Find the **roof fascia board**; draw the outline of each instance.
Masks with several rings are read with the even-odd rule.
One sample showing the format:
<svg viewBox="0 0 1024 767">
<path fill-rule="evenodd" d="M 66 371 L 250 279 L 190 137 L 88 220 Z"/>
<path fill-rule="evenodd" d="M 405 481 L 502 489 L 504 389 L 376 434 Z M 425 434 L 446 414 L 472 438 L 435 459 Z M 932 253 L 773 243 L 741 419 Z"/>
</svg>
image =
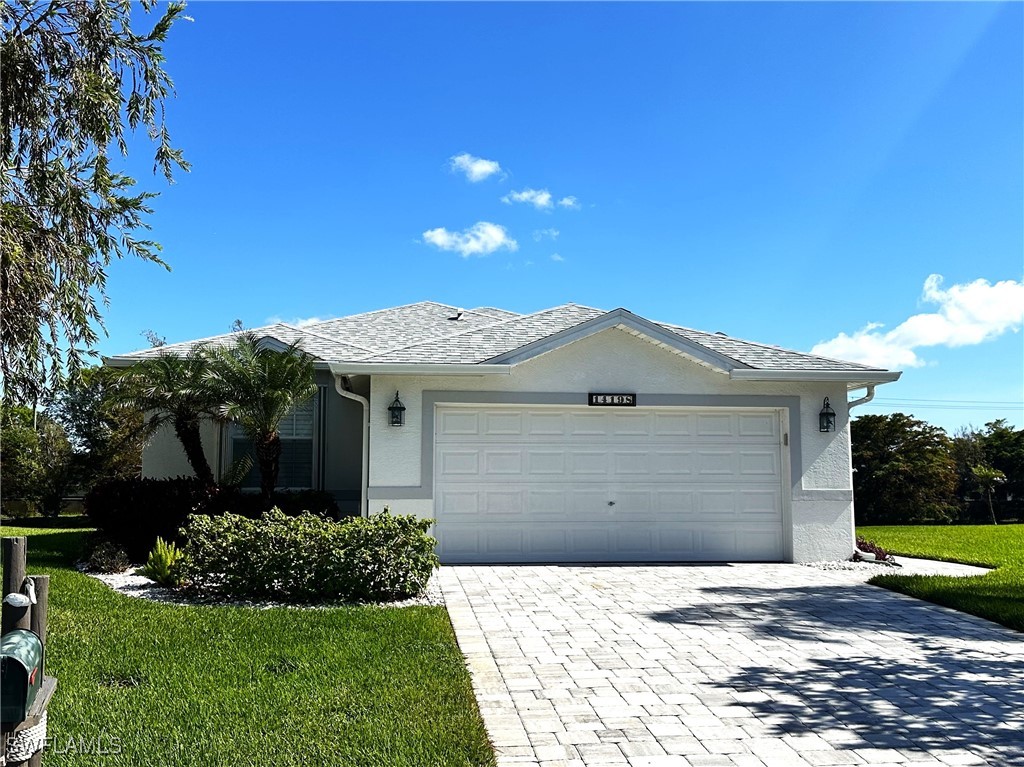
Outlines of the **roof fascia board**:
<svg viewBox="0 0 1024 767">
<path fill-rule="evenodd" d="M 364 375 L 368 374 L 387 375 L 441 376 L 471 376 L 510 375 L 512 366 L 503 364 L 433 363 L 414 363 L 330 362 L 329 367 L 334 375 Z"/>
<path fill-rule="evenodd" d="M 730 371 L 730 379 L 737 380 L 786 382 L 791 381 L 832 382 L 859 382 L 859 388 L 865 386 L 866 382 L 877 383 L 885 383 L 897 381 L 902 375 L 902 371 L 840 370 L 786 370 L 740 369 Z"/>
<path fill-rule="evenodd" d="M 618 325 L 625 325 L 700 361 L 716 369 L 727 373 L 746 366 L 735 360 L 668 331 L 655 324 L 624 309 L 619 308 L 487 360 L 486 364 L 517 364 Z"/>
</svg>

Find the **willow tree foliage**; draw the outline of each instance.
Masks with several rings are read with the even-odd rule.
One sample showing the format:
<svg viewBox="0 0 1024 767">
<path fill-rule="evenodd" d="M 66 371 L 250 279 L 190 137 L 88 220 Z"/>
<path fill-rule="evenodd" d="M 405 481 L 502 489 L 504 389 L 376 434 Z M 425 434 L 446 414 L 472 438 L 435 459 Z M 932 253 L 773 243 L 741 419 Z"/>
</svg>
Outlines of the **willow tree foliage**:
<svg viewBox="0 0 1024 767">
<path fill-rule="evenodd" d="M 156 0 L 143 0 L 140 7 L 156 21 L 144 33 L 133 30 L 133 4 L 127 0 L 0 0 L 0 107 L 2 168 L 0 172 L 0 250 L 2 257 L 0 324 L 0 366 L 5 400 L 33 402 L 68 373 L 76 373 L 101 333 L 107 268 L 115 258 L 136 257 L 162 265 L 158 244 L 145 236 L 153 193 L 139 190 L 134 179 L 120 171 L 117 155 L 126 156 L 132 133 L 144 131 L 155 147 L 154 168 L 170 181 L 175 169 L 189 170 L 180 150 L 173 146 L 165 121 L 165 102 L 173 93 L 173 83 L 164 69 L 163 45 L 173 24 L 184 17 L 184 3 L 170 2 L 155 14 Z"/>
</svg>

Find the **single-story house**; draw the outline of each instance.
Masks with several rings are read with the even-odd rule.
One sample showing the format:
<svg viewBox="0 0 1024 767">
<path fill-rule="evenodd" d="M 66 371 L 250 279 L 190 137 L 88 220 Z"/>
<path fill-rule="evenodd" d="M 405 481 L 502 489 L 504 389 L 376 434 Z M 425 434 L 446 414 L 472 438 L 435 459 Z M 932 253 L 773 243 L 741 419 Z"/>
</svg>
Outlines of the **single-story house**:
<svg viewBox="0 0 1024 767">
<path fill-rule="evenodd" d="M 496 308 L 461 309 L 431 301 L 298 326 L 278 323 L 253 331 L 268 344 L 283 346 L 297 341 L 315 358 L 320 393 L 283 423 L 282 487 L 326 489 L 349 511 L 408 513 L 436 519 L 434 530 L 442 562 L 812 561 L 849 558 L 854 549 L 849 409 L 872 396 L 875 385 L 898 380 L 900 373 L 649 320 L 622 309 L 605 311 L 571 303 L 524 315 Z M 172 431 L 159 432 L 143 454 L 143 473 L 150 478 L 191 473 Z M 203 430 L 205 446 L 215 471 L 222 472 L 249 446 L 236 426 L 207 423 Z M 107 364 L 121 366 L 161 353 L 183 352 L 196 343 L 230 344 L 235 333 L 108 358 Z M 849 392 L 862 389 L 868 395 L 849 402 Z"/>
</svg>

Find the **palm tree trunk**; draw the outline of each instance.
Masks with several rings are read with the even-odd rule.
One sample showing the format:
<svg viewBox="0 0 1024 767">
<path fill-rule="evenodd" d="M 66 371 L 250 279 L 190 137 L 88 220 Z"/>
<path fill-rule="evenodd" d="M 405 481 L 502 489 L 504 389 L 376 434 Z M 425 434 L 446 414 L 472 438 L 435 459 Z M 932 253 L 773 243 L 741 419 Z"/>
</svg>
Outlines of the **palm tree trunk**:
<svg viewBox="0 0 1024 767">
<path fill-rule="evenodd" d="M 990 488 L 987 492 L 987 497 L 988 505 L 993 525 L 998 525 L 998 523 L 994 510 L 992 499 L 992 491 Z"/>
<path fill-rule="evenodd" d="M 265 501 L 269 501 L 276 487 L 279 471 L 279 466 L 282 447 L 279 433 L 275 433 L 257 441 L 254 446 L 261 477 L 261 493 Z"/>
<path fill-rule="evenodd" d="M 199 480 L 209 487 L 213 487 L 216 483 L 210 466 L 207 460 L 202 444 L 199 419 L 175 418 L 174 423 L 175 432 L 184 449 L 188 461 Z"/>
</svg>

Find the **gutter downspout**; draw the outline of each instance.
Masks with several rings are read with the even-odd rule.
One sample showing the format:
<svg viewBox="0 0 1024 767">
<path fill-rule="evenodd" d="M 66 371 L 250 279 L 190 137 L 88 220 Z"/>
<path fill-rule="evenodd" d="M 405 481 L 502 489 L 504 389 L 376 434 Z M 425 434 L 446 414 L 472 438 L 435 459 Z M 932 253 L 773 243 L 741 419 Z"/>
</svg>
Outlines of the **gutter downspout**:
<svg viewBox="0 0 1024 767">
<path fill-rule="evenodd" d="M 348 383 L 348 377 L 335 374 L 335 387 L 338 394 L 343 397 L 360 403 L 363 413 L 362 461 L 361 470 L 361 490 L 360 515 L 364 517 L 368 516 L 368 474 L 369 452 L 369 436 L 370 432 L 369 421 L 370 414 L 368 399 L 345 388 Z"/>
<path fill-rule="evenodd" d="M 855 400 L 848 402 L 848 411 L 860 405 L 868 403 L 874 398 L 875 390 L 875 385 L 868 384 L 865 396 Z M 855 545 L 854 550 L 854 556 L 859 557 L 863 561 L 874 562 L 878 561 L 876 555 L 870 552 L 865 552 L 859 549 Z"/>
<path fill-rule="evenodd" d="M 869 384 L 867 387 L 866 395 L 858 399 L 848 402 L 848 411 L 860 405 L 870 402 L 874 397 L 876 388 L 874 384 Z"/>
</svg>

